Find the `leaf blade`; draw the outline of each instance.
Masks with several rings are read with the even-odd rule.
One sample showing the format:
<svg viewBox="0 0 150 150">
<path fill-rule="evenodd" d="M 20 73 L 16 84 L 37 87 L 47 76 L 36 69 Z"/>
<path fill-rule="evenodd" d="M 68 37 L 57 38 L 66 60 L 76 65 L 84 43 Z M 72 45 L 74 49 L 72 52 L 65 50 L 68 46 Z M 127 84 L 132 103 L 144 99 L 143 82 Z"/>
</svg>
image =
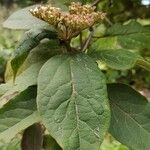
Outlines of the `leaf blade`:
<svg viewBox="0 0 150 150">
<path fill-rule="evenodd" d="M 11 61 L 11 65 L 14 73 L 14 79 L 16 76 L 17 72 L 27 57 L 30 51 L 37 46 L 40 42 L 42 40 L 46 38 L 53 39 L 57 38 L 57 36 L 55 32 L 53 32 L 50 28 L 50 30 L 35 28 L 36 29 L 32 29 L 25 33 L 25 34 L 22 39 L 19 43 L 17 47 L 15 52 L 14 57 Z"/>
<path fill-rule="evenodd" d="M 38 109 L 41 115 L 45 125 L 50 133 L 56 140 L 60 146 L 64 149 L 70 149 L 74 150 L 77 149 L 81 149 L 86 150 L 87 148 L 94 149 L 98 148 L 104 137 L 106 131 L 109 124 L 109 109 L 107 101 L 107 94 L 105 90 L 105 80 L 103 75 L 97 67 L 96 63 L 91 59 L 88 56 L 80 54 L 82 55 L 69 56 L 67 55 L 62 55 L 54 57 L 47 62 L 42 68 L 39 75 L 38 80 L 38 95 L 37 97 Z M 99 95 L 103 95 L 101 99 Z M 96 78 L 98 83 L 96 85 Z M 89 84 L 91 88 L 88 88 Z M 89 120 L 86 123 L 86 119 Z M 95 124 L 91 123 L 95 121 Z M 87 78 L 89 79 L 87 82 Z"/>
<path fill-rule="evenodd" d="M 46 61 L 53 56 L 60 53 L 61 49 L 57 42 L 52 40 L 52 41 L 42 43 L 30 52 L 26 60 L 19 70 L 14 84 L 13 81 L 13 72 L 10 66 L 9 65 L 7 70 L 6 68 L 5 79 L 7 83 L 2 85 L 0 85 L 0 89 L 4 89 L 0 92 L 1 97 L 0 98 L 0 107 L 1 107 L 18 94 L 23 91 L 30 86 L 37 85 L 37 82 L 38 74 L 41 68 Z M 53 50 L 55 51 L 52 51 Z"/>
<path fill-rule="evenodd" d="M 136 21 L 132 21 L 128 24 L 124 25 L 120 24 L 116 24 L 109 28 L 108 29 L 106 32 L 106 36 L 111 37 L 116 37 L 119 45 L 124 48 L 129 49 L 143 49 L 147 48 L 148 49 L 150 45 L 149 43 L 150 37 L 150 26 L 143 26 L 137 22 Z"/>
<path fill-rule="evenodd" d="M 127 146 L 137 150 L 145 150 L 149 149 L 150 143 L 149 144 L 150 138 L 150 132 L 149 128 L 150 124 L 150 104 L 145 97 L 144 97 L 134 90 L 128 86 L 123 84 L 112 84 L 108 85 L 108 93 L 111 105 L 112 116 L 110 129 L 110 133 L 118 140 L 122 143 L 127 145 Z"/>
<path fill-rule="evenodd" d="M 3 106 L 4 107 L 0 109 L 0 140 L 4 141 L 5 142 L 9 142 L 16 134 L 24 129 L 29 126 L 36 122 L 39 122 L 40 120 L 39 114 L 37 113 L 36 108 L 36 87 L 29 87 L 29 88 L 21 93 L 10 101 L 10 102 Z"/>
<path fill-rule="evenodd" d="M 139 59 L 143 59 L 140 56 L 134 53 L 124 49 L 111 49 L 101 50 L 103 49 L 99 50 L 99 49 L 94 51 L 94 49 L 90 54 L 89 52 L 89 56 L 90 56 L 104 63 L 111 68 L 119 70 L 124 70 L 132 68 L 136 65 L 136 63 Z"/>
<path fill-rule="evenodd" d="M 19 10 L 18 11 L 13 13 L 3 24 L 3 25 L 5 28 L 14 29 L 25 30 L 29 30 L 29 29 L 38 27 L 42 28 L 48 25 L 47 23 L 35 17 L 33 17 L 29 11 L 31 9 L 39 5 L 32 5 L 34 6 L 27 7 L 23 9 Z"/>
</svg>

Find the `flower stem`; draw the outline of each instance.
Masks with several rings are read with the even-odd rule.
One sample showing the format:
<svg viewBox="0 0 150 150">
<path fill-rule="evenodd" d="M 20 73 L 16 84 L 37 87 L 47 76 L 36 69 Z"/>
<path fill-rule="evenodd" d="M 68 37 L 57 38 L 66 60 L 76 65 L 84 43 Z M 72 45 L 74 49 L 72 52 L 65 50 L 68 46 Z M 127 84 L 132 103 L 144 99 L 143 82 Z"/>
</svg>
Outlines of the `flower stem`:
<svg viewBox="0 0 150 150">
<path fill-rule="evenodd" d="M 90 30 L 91 32 L 89 36 L 84 45 L 82 49 L 83 52 L 86 51 L 86 50 L 89 46 L 91 42 L 94 32 L 93 28 L 91 26 Z"/>
<path fill-rule="evenodd" d="M 138 60 L 137 60 L 136 64 L 148 71 L 150 71 L 150 63 L 144 60 L 140 59 Z"/>
</svg>

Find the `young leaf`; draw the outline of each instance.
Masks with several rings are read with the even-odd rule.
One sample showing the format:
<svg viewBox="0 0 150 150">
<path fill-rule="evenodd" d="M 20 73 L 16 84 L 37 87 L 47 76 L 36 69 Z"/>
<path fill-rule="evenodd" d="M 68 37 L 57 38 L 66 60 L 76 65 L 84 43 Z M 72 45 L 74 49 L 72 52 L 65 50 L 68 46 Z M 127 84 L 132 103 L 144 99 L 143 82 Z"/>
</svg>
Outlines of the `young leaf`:
<svg viewBox="0 0 150 150">
<path fill-rule="evenodd" d="M 25 35 L 20 42 L 17 47 L 15 53 L 15 55 L 11 62 L 12 68 L 14 73 L 14 77 L 16 77 L 17 72 L 19 68 L 23 63 L 27 57 L 30 51 L 38 45 L 42 39 L 46 38 L 53 39 L 57 37 L 56 33 L 50 30 L 43 29 L 39 29 L 35 28 L 36 29 L 32 29 L 25 33 Z"/>
<path fill-rule="evenodd" d="M 112 115 L 111 119 L 110 132 L 117 140 L 126 145 L 134 150 L 148 150 L 150 146 L 150 104 L 146 98 L 130 87 L 126 85 L 122 84 L 109 84 L 108 87 L 108 92 L 109 98 L 111 105 L 111 109 Z"/>
<path fill-rule="evenodd" d="M 111 49 L 101 50 L 97 49 L 99 50 L 92 51 L 89 55 L 97 60 L 99 60 L 104 63 L 108 66 L 114 69 L 121 70 L 129 69 L 133 67 L 134 67 L 135 63 L 136 65 L 137 60 L 142 59 L 140 56 L 134 53 L 124 49 L 115 49 L 117 50 Z"/>
<path fill-rule="evenodd" d="M 49 135 L 45 135 L 44 137 L 43 146 L 44 150 L 63 150 L 61 148 L 53 138 Z"/>
<path fill-rule="evenodd" d="M 55 56 L 46 62 L 40 71 L 38 79 L 38 94 L 37 98 L 38 110 L 42 117 L 43 122 L 46 127 L 51 135 L 55 138 L 59 145 L 65 150 L 71 149 L 72 150 L 80 149 L 85 150 L 90 149 L 94 150 L 99 148 L 101 143 L 108 128 L 109 124 L 110 116 L 110 112 L 108 104 L 106 85 L 105 81 L 105 77 L 99 69 L 97 65 L 91 58 L 84 54 L 76 54 L 72 55 L 63 55 Z"/>
<path fill-rule="evenodd" d="M 4 27 L 11 29 L 19 29 L 23 30 L 21 29 L 25 30 L 23 29 L 28 30 L 34 28 L 43 28 L 48 25 L 47 23 L 41 20 L 36 18 L 37 17 L 33 17 L 31 13 L 30 14 L 29 10 L 36 7 L 38 5 L 32 5 L 34 6 L 27 7 L 23 9 L 19 10 L 11 15 L 3 24 Z"/>
<path fill-rule="evenodd" d="M 43 136 L 44 128 L 40 125 L 42 124 L 37 123 L 35 124 L 34 124 L 26 129 L 23 134 L 22 142 L 21 144 L 22 150 L 42 150 L 43 144 Z"/>
<path fill-rule="evenodd" d="M 38 122 L 40 121 L 40 117 L 36 110 L 37 109 L 36 102 L 36 87 L 30 87 L 24 91 L 10 101 L 10 102 L 3 106 L 4 107 L 0 109 L 0 140 L 5 141 L 3 142 L 8 142 L 19 132 L 36 122 Z"/>
</svg>

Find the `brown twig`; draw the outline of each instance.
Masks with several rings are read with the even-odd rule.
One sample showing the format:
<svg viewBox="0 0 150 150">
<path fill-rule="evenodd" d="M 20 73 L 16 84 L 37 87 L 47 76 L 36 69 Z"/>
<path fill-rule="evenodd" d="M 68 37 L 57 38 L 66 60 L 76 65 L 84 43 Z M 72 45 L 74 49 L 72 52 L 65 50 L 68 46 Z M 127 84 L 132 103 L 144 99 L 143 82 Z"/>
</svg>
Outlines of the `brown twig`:
<svg viewBox="0 0 150 150">
<path fill-rule="evenodd" d="M 72 50 L 71 45 L 70 47 L 70 42 L 72 41 L 69 40 L 67 41 L 65 41 L 65 45 L 68 52 L 71 52 Z"/>
<path fill-rule="evenodd" d="M 105 19 L 107 23 L 111 26 L 114 24 L 105 16 Z"/>
<path fill-rule="evenodd" d="M 82 50 L 83 43 L 82 32 L 80 32 L 80 47 Z"/>
<path fill-rule="evenodd" d="M 93 6 L 99 5 L 97 4 L 101 1 L 99 0 L 95 0 L 92 5 Z"/>
<path fill-rule="evenodd" d="M 94 31 L 92 27 L 90 29 L 91 32 L 88 38 L 85 43 L 83 48 L 82 49 L 83 52 L 88 48 L 91 42 L 92 38 L 94 34 Z"/>
</svg>

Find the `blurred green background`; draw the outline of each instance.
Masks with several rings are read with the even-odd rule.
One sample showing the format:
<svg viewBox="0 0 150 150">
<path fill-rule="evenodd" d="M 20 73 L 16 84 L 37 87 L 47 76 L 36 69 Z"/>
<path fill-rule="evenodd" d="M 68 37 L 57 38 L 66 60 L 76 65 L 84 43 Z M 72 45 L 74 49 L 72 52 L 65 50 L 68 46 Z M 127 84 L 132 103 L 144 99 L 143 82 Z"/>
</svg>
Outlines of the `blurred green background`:
<svg viewBox="0 0 150 150">
<path fill-rule="evenodd" d="M 2 22 L 13 12 L 21 8 L 31 5 L 41 3 L 45 3 L 48 1 L 46 0 L 0 0 L 0 83 L 4 82 L 3 76 L 4 78 L 4 72 L 7 60 L 8 60 L 15 49 L 15 47 L 20 38 L 24 31 L 13 31 L 8 29 L 4 29 L 2 26 Z M 150 0 L 101 0 L 99 6 L 99 8 L 103 11 L 107 13 L 108 20 L 113 24 L 118 22 L 125 23 L 131 20 L 136 20 L 142 24 L 145 25 L 150 25 Z M 118 71 L 110 69 L 104 67 L 103 71 L 106 75 L 107 79 L 107 82 L 121 82 L 129 84 L 134 87 L 136 87 L 139 91 L 147 97 L 150 97 L 150 73 L 140 68 L 133 68 L 132 70 L 122 71 Z M 109 135 L 107 135 L 103 144 L 102 145 L 101 150 L 129 150 L 127 147 L 121 144 L 115 140 Z M 150 49 L 141 49 L 140 51 L 141 55 L 145 57 L 149 62 L 150 60 Z M 1 145 L 0 143 L 0 150 L 8 150 L 13 150 L 11 145 L 11 149 L 9 147 L 9 145 Z M 99 28 L 97 32 L 98 35 L 102 33 L 105 29 L 105 24 L 102 24 Z M 10 143 L 14 145 L 14 150 L 18 150 L 17 146 L 18 142 L 19 141 Z M 88 0 L 92 2 L 95 0 Z"/>
</svg>

